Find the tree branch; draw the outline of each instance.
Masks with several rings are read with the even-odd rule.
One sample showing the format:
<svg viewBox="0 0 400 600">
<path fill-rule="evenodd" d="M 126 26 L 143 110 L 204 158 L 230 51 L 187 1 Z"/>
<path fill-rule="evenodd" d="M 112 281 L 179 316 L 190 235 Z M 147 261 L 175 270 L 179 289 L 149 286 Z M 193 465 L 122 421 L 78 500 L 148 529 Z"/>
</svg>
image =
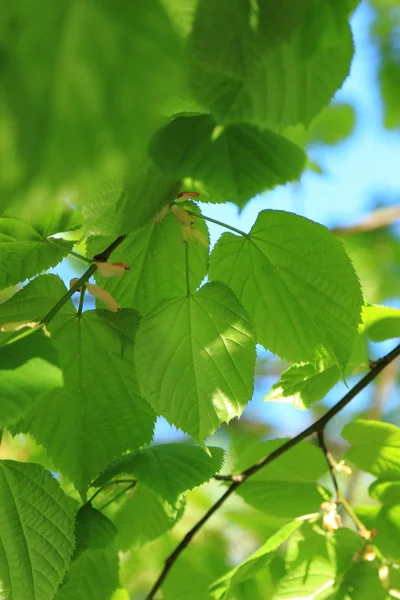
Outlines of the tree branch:
<svg viewBox="0 0 400 600">
<path fill-rule="evenodd" d="M 194 536 L 210 518 L 238 488 L 243 483 L 254 474 L 275 460 L 295 446 L 312 435 L 323 431 L 328 422 L 350 403 L 353 399 L 375 379 L 384 368 L 400 355 L 400 344 L 389 353 L 377 361 L 371 371 L 367 374 L 339 401 L 319 419 L 296 436 L 285 443 L 270 454 L 239 474 L 233 476 L 235 479 L 224 493 L 211 507 L 203 517 L 189 531 L 171 554 L 167 558 L 163 570 L 151 589 L 145 600 L 152 600 L 164 581 L 172 567 L 181 553 L 188 545 Z"/>
</svg>

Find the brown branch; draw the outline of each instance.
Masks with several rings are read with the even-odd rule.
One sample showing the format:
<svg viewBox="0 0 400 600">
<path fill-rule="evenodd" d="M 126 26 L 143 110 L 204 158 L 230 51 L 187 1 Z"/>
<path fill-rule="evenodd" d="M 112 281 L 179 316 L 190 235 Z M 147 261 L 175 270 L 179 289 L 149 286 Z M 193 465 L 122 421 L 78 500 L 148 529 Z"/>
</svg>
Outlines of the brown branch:
<svg viewBox="0 0 400 600">
<path fill-rule="evenodd" d="M 123 234 L 124 235 L 121 235 L 112 242 L 105 250 L 98 254 L 93 257 L 93 260 L 97 262 L 106 262 L 110 256 L 113 251 L 126 239 L 127 235 Z"/>
<path fill-rule="evenodd" d="M 392 224 L 400 219 L 400 206 L 391 206 L 389 207 L 381 208 L 374 211 L 362 218 L 359 223 L 350 226 L 340 227 L 336 227 L 331 230 L 337 235 L 350 235 L 367 231 L 370 231 L 382 228 Z"/>
<path fill-rule="evenodd" d="M 188 545 L 194 536 L 201 528 L 229 497 L 251 476 L 278 458 L 290 449 L 309 437 L 313 434 L 323 431 L 328 422 L 344 408 L 364 389 L 375 379 L 384 368 L 400 355 L 400 344 L 389 353 L 377 361 L 371 371 L 364 376 L 343 398 L 314 423 L 255 464 L 234 477 L 236 478 L 224 493 L 211 507 L 203 517 L 193 527 L 185 536 L 171 554 L 167 558 L 163 570 L 151 589 L 145 600 L 152 600 L 164 581 L 172 567 L 181 553 Z"/>
</svg>

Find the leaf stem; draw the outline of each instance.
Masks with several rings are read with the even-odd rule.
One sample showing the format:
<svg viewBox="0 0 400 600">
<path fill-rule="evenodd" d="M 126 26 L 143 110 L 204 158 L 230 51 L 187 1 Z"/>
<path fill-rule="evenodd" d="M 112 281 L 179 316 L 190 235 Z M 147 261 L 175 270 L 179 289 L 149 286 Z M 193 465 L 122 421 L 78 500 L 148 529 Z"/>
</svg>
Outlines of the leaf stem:
<svg viewBox="0 0 400 600">
<path fill-rule="evenodd" d="M 183 550 L 187 547 L 191 540 L 197 532 L 237 489 L 241 485 L 251 476 L 281 456 L 289 450 L 313 434 L 323 431 L 328 422 L 345 407 L 364 389 L 375 379 L 384 368 L 400 355 L 400 343 L 393 350 L 377 361 L 371 371 L 358 381 L 352 389 L 340 400 L 320 418 L 293 438 L 289 440 L 270 454 L 239 474 L 234 476 L 235 479 L 221 497 L 215 502 L 201 519 L 192 528 L 184 537 L 171 554 L 166 559 L 164 568 L 145 599 L 146 600 L 152 600 L 164 581 L 172 567 Z"/>
<path fill-rule="evenodd" d="M 186 212 L 191 215 L 197 217 L 203 218 L 205 220 L 213 223 L 230 230 L 235 232 L 245 237 L 249 237 L 249 234 L 226 223 L 204 215 L 203 214 L 192 211 L 185 208 Z"/>
<path fill-rule="evenodd" d="M 191 294 L 190 285 L 190 271 L 189 250 L 189 244 L 187 240 L 185 243 L 184 241 L 185 247 L 185 255 L 186 273 L 186 277 L 187 297 L 189 298 Z"/>
</svg>

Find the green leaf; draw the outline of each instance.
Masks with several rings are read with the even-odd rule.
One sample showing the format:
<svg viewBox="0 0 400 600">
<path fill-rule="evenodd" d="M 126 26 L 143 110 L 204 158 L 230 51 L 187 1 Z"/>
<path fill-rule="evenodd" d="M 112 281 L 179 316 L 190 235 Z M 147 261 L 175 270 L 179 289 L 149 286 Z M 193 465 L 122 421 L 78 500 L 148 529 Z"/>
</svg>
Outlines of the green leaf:
<svg viewBox="0 0 400 600">
<path fill-rule="evenodd" d="M 43 227 L 34 224 L 32 225 L 11 217 L 0 217 L 0 289 L 6 288 L 31 277 L 38 273 L 58 264 L 72 247 L 73 243 L 60 239 L 55 239 L 48 237 L 60 231 L 59 227 L 62 226 L 62 222 L 54 222 L 45 227 L 47 232 L 43 233 Z"/>
<path fill-rule="evenodd" d="M 279 547 L 292 533 L 302 525 L 302 521 L 295 521 L 285 525 L 277 532 L 273 535 L 257 550 L 247 558 L 239 565 L 214 582 L 210 589 L 211 597 L 217 600 L 222 600 L 234 586 L 256 576 L 260 570 L 264 570 L 273 557 L 273 554 Z"/>
<path fill-rule="evenodd" d="M 347 21 L 348 12 L 339 3 L 327 2 L 322 5 L 306 1 L 300 1 L 296 3 L 263 1 L 258 3 L 258 13 L 251 0 L 225 0 L 215 3 L 210 0 L 200 0 L 198 6 L 190 42 L 191 84 L 195 97 L 222 122 L 248 121 L 263 126 L 283 127 L 298 123 L 308 124 L 329 101 L 348 75 L 353 54 L 353 47 L 351 31 Z"/>
<path fill-rule="evenodd" d="M 114 540 L 117 534 L 117 530 L 114 524 L 104 515 L 100 511 L 93 508 L 91 504 L 84 504 L 77 513 L 76 518 L 76 526 L 75 528 L 76 542 L 74 557 L 76 560 L 85 550 L 98 550 L 103 549 L 110 545 Z"/>
<path fill-rule="evenodd" d="M 239 416 L 252 395 L 255 354 L 255 346 L 251 324 L 245 311 L 230 290 L 220 283 L 211 283 L 204 286 L 197 292 L 187 297 L 169 300 L 161 303 L 141 321 L 136 341 L 135 361 L 140 389 L 142 393 L 160 415 L 201 442 L 216 430 L 221 422 L 229 422 L 234 416 Z"/>
<path fill-rule="evenodd" d="M 375 560 L 373 563 L 363 562 L 357 564 L 353 564 L 346 574 L 342 583 L 339 587 L 337 594 L 333 596 L 333 600 L 388 600 L 392 598 L 382 586 L 379 576 L 379 568 Z"/>
<path fill-rule="evenodd" d="M 286 560 L 286 573 L 278 583 L 275 591 L 274 600 L 285 600 L 305 598 L 309 599 L 314 598 L 320 600 L 328 597 L 328 593 L 331 593 L 335 582 L 336 570 L 328 549 L 328 542 L 326 537 L 304 525 L 290 540 Z"/>
<path fill-rule="evenodd" d="M 320 449 L 308 443 L 303 442 L 279 457 L 270 464 L 256 473 L 247 481 L 241 485 L 237 492 L 247 503 L 268 515 L 285 518 L 293 518 L 318 511 L 321 503 L 325 498 L 326 494 L 317 484 L 318 479 L 327 471 L 326 461 Z M 244 451 L 233 471 L 239 473 L 275 451 L 287 440 L 283 439 L 268 441 L 251 445 Z"/>
<path fill-rule="evenodd" d="M 172 506 L 168 503 L 163 501 L 152 491 L 142 483 L 134 488 L 132 498 L 127 498 L 125 502 L 113 518 L 113 520 L 118 530 L 116 542 L 117 547 L 121 550 L 127 550 L 131 548 L 137 548 L 142 546 L 148 542 L 154 540 L 173 527 L 183 514 L 184 504 L 180 503 L 176 506 Z"/>
<path fill-rule="evenodd" d="M 44 445 L 49 456 L 54 462 L 55 466 L 72 480 L 83 497 L 90 482 L 110 461 L 127 450 L 136 450 L 142 445 L 150 442 L 153 432 L 155 414 L 139 392 L 133 362 L 134 335 L 140 320 L 136 312 L 128 309 L 115 314 L 108 311 L 86 311 L 79 319 L 76 314 L 56 316 L 49 325 L 53 342 L 59 353 L 60 366 L 64 369 L 65 385 L 63 389 L 40 398 L 16 429 L 31 433 L 37 442 Z"/>
<path fill-rule="evenodd" d="M 389 506 L 384 506 L 381 510 L 377 518 L 376 524 L 377 528 L 377 534 L 374 539 L 374 541 L 386 558 L 392 561 L 400 561 L 400 548 L 398 542 L 400 534 L 400 504 L 396 504 Z"/>
<path fill-rule="evenodd" d="M 15 157 L 10 165 L 16 172 L 13 178 L 7 177 L 3 184 L 7 189 L 26 186 L 44 180 L 49 187 L 56 188 L 82 180 L 85 184 L 106 179 L 110 174 L 136 170 L 149 135 L 158 121 L 163 102 L 174 96 L 180 88 L 181 46 L 165 12 L 158 0 L 151 3 L 141 0 L 130 3 L 104 1 L 100 3 L 54 3 L 50 0 L 43 0 L 39 16 L 34 5 L 22 3 L 3 6 L 3 32 L 11 31 L 18 22 L 19 36 L 5 34 L 2 95 L 2 107 L 10 137 L 8 144 L 0 146 L 3 154 L 11 147 Z"/>
<path fill-rule="evenodd" d="M 349 235 L 339 229 L 338 233 L 353 263 L 360 280 L 365 297 L 372 303 L 381 303 L 386 299 L 400 295 L 400 280 L 397 276 L 400 265 L 400 248 L 397 235 L 387 228 L 356 233 L 349 231 Z"/>
<path fill-rule="evenodd" d="M 257 341 L 282 358 L 295 362 L 325 363 L 328 367 L 334 362 L 343 370 L 348 363 L 356 336 L 363 300 L 358 280 L 351 263 L 340 242 L 323 226 L 293 214 L 280 211 L 267 210 L 260 213 L 250 233 L 245 237 L 224 233 L 214 248 L 210 262 L 210 279 L 222 281 L 230 286 L 253 318 L 256 327 Z"/>
<path fill-rule="evenodd" d="M 221 469 L 223 463 L 224 453 L 222 449 L 215 447 L 209 447 L 210 456 L 201 448 L 180 443 L 170 443 L 146 448 L 135 454 L 124 455 L 113 464 L 94 482 L 93 486 L 102 486 L 112 478 L 119 474 L 126 473 L 131 474 L 155 493 L 172 505 L 176 502 L 180 495 L 207 481 Z"/>
<path fill-rule="evenodd" d="M 177 117 L 158 131 L 153 138 L 150 145 L 150 154 L 158 166 L 169 176 L 182 178 L 189 177 L 200 180 L 210 191 L 242 206 L 255 195 L 263 191 L 299 178 L 305 166 L 306 156 L 299 147 L 271 130 L 261 130 L 251 125 L 240 123 L 220 127 L 210 115 L 182 115 Z"/>
<path fill-rule="evenodd" d="M 18 419 L 33 402 L 42 395 L 63 386 L 63 375 L 58 366 L 58 359 L 57 354 L 49 338 L 41 332 L 36 332 L 25 337 L 16 342 L 0 347 L 0 385 L 1 393 L 0 416 L 0 425 L 6 426 Z"/>
<path fill-rule="evenodd" d="M 68 567 L 74 546 L 74 523 L 75 503 L 63 493 L 54 478 L 40 466 L 35 464 L 26 464 L 9 460 L 0 461 L 0 493 L 1 497 L 0 518 L 0 574 L 2 598 L 6 600 L 52 600 L 56 591 L 64 576 Z"/>
<path fill-rule="evenodd" d="M 56 595 L 54 600 L 110 600 L 113 591 L 117 589 L 119 585 L 119 562 L 116 550 L 111 547 L 104 550 L 88 550 L 72 563 L 65 582 Z"/>
<path fill-rule="evenodd" d="M 377 501 L 388 506 L 391 506 L 395 504 L 400 504 L 400 481 L 393 481 L 382 479 L 376 479 L 371 485 L 369 489 L 369 493 L 372 498 Z"/>
<path fill-rule="evenodd" d="M 186 276 L 185 245 L 182 240 L 181 226 L 173 214 L 168 214 L 159 222 L 150 224 L 129 236 L 124 242 L 113 254 L 113 261 L 129 262 L 131 268 L 122 277 L 108 278 L 101 277 L 98 272 L 95 274 L 96 280 L 101 286 L 108 290 L 121 306 L 133 308 L 143 315 L 150 311 L 161 299 L 183 296 L 186 292 Z M 196 289 L 200 284 L 206 275 L 208 266 L 208 249 L 201 244 L 190 243 L 190 289 Z M 99 237 L 88 241 L 88 253 L 93 256 L 105 248 L 112 242 L 112 238 Z M 208 231 L 203 219 L 197 219 L 196 226 L 208 240 Z M 193 211 L 196 205 L 189 205 Z"/>
<path fill-rule="evenodd" d="M 392 478 L 395 479 L 399 477 L 400 473 L 400 429 L 394 425 L 370 420 L 357 420 L 345 426 L 342 432 L 342 437 L 351 444 L 351 448 L 345 454 L 347 460 L 353 462 L 358 468 L 368 472 L 376 476 L 388 479 Z"/>
<path fill-rule="evenodd" d="M 148 162 L 147 166 L 139 168 L 125 183 L 117 180 L 109 182 L 101 187 L 99 191 L 82 200 L 82 211 L 85 218 L 84 227 L 86 236 L 93 235 L 97 236 L 102 235 L 115 237 L 120 234 L 125 234 L 135 231 L 148 224 L 164 207 L 173 202 L 180 189 L 180 182 L 163 174 L 152 162 Z"/>
<path fill-rule="evenodd" d="M 368 305 L 363 307 L 363 311 L 362 315 L 365 326 L 367 336 L 374 342 L 378 342 L 393 338 L 400 337 L 400 310 L 395 308 L 385 306 L 373 305 Z"/>
</svg>

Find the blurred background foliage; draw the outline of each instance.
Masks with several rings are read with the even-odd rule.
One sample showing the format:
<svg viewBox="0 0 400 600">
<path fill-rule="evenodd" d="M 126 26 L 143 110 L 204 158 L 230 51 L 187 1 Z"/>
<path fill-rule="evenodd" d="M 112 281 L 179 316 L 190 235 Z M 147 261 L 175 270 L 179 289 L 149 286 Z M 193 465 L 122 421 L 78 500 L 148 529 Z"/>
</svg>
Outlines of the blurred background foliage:
<svg viewBox="0 0 400 600">
<path fill-rule="evenodd" d="M 142 166 L 144 150 L 154 129 L 174 112 L 199 108 L 189 98 L 181 72 L 184 44 L 192 21 L 196 0 L 151 2 L 145 1 L 101 0 L 102 11 L 96 12 L 90 2 L 40 2 L 41 21 L 34 18 L 38 3 L 1 1 L 0 64 L 3 84 L 0 89 L 0 210 L 13 205 L 33 212 L 47 209 L 63 197 L 87 211 L 86 228 L 94 233 L 100 220 L 104 229 L 104 215 L 120 193 L 120 179 L 131 178 Z M 261 207 L 274 207 L 281 196 L 283 207 L 316 219 L 336 230 L 353 261 L 368 302 L 400 307 L 400 230 L 398 225 L 400 198 L 400 0 L 363 0 L 353 17 L 356 36 L 356 55 L 349 79 L 330 105 L 315 118 L 307 130 L 301 125 L 285 128 L 285 135 L 308 150 L 310 173 L 290 189 L 290 199 L 282 188 L 257 198 L 241 214 L 231 205 L 234 222 L 248 224 Z M 213 481 L 189 493 L 183 517 L 158 501 L 150 490 L 130 491 L 105 510 L 124 526 L 117 543 L 121 553 L 121 588 L 112 600 L 141 600 L 155 578 L 164 559 L 221 492 L 223 484 Z M 281 517 L 252 507 L 237 495 L 221 509 L 191 543 L 170 574 L 164 588 L 164 600 L 204 600 L 209 585 L 255 549 L 285 521 Z M 340 382 L 322 400 L 303 412 L 289 403 L 262 402 L 287 366 L 272 354 L 259 350 L 255 394 L 242 419 L 222 428 L 211 442 L 227 449 L 225 469 L 228 473 L 249 445 L 265 439 L 292 435 L 316 419 L 346 391 Z M 339 432 L 352 415 L 400 424 L 399 381 L 398 363 L 393 363 L 367 390 L 329 425 L 329 446 L 335 458 L 341 460 L 346 446 Z M 4 434 L 0 456 L 52 466 L 30 438 Z M 268 589 L 284 570 L 283 559 L 276 557 L 268 573 L 262 572 L 234 598 L 266 599 Z M 369 476 L 356 471 L 338 477 L 351 504 L 373 504 L 367 493 Z M 367 181 L 360 201 L 352 197 L 352 173 L 343 176 L 335 166 L 344 160 L 348 147 L 358 165 L 353 178 Z M 373 164 L 363 162 L 363 137 L 373 127 L 376 138 L 390 149 L 383 157 L 378 144 Z M 398 181 L 380 189 L 367 172 L 383 161 Z M 56 271 L 66 280 L 83 268 L 70 257 Z M 368 357 L 375 360 L 392 345 L 368 342 Z M 156 441 L 182 437 L 160 421 Z M 335 187 L 336 206 L 319 194 L 322 185 Z M 347 380 L 349 387 L 369 365 L 366 359 Z M 367 71 L 370 85 L 363 87 L 356 78 Z M 116 496 L 112 487 L 97 506 Z M 219 217 L 218 206 L 210 206 L 205 213 Z M 17 35 L 29 22 L 29 37 Z M 318 180 L 311 195 L 308 176 Z M 1 303 L 14 291 L 5 289 L 0 296 Z M 70 483 L 60 480 L 68 492 L 73 493 Z M 79 242 L 80 231 L 72 236 Z M 25 60 L 30 52 L 34 60 Z"/>
</svg>

